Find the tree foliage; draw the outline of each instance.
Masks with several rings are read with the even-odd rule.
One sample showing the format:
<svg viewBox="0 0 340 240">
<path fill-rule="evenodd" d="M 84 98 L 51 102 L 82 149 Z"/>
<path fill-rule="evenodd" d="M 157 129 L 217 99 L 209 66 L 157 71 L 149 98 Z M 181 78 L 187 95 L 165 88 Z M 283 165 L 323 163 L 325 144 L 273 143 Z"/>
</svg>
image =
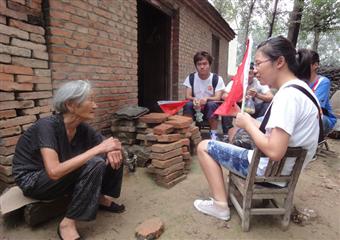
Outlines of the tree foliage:
<svg viewBox="0 0 340 240">
<path fill-rule="evenodd" d="M 232 23 L 233 27 L 237 34 L 238 47 L 237 62 L 239 63 L 243 54 L 244 40 L 247 34 L 246 26 L 247 20 L 249 24 L 248 29 L 253 38 L 255 46 L 267 38 L 271 31 L 273 36 L 280 35 L 287 36 L 289 26 L 292 22 L 289 20 L 293 9 L 293 1 L 279 0 L 276 10 L 276 15 L 271 30 L 270 27 L 273 17 L 273 12 L 275 9 L 275 0 L 257 0 L 250 17 L 248 15 L 251 4 L 254 0 L 210 0 L 216 8 L 229 24 Z M 340 0 L 294 0 L 304 2 L 302 18 L 297 22 L 301 25 L 297 40 L 297 46 L 300 48 L 313 48 L 318 50 L 323 65 L 340 65 L 340 51 L 338 51 L 340 42 L 340 24 L 339 20 L 340 12 Z"/>
</svg>

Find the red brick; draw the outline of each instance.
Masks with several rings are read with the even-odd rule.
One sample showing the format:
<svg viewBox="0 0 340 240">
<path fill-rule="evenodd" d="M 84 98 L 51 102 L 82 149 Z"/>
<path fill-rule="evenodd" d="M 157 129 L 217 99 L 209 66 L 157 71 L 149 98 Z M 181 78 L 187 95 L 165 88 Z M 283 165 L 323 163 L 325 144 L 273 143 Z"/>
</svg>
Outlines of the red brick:
<svg viewBox="0 0 340 240">
<path fill-rule="evenodd" d="M 22 125 L 22 130 L 25 131 L 30 127 L 34 124 L 33 123 L 29 123 L 29 124 Z"/>
<path fill-rule="evenodd" d="M 70 14 L 66 12 L 58 11 L 52 10 L 54 11 L 50 11 L 50 17 L 53 18 L 66 20 L 70 20 L 71 18 L 71 14 Z"/>
<path fill-rule="evenodd" d="M 0 155 L 0 164 L 3 165 L 12 165 L 13 155 L 6 156 Z"/>
<path fill-rule="evenodd" d="M 29 39 L 33 42 L 41 43 L 45 44 L 46 42 L 45 37 L 41 35 L 33 33 L 30 33 L 29 35 Z"/>
<path fill-rule="evenodd" d="M 153 128 L 153 133 L 159 135 L 163 134 L 167 134 L 173 132 L 174 129 L 172 125 L 164 124 L 163 123 Z"/>
<path fill-rule="evenodd" d="M 10 136 L 17 135 L 21 133 L 21 127 L 19 126 L 14 126 L 16 127 L 12 127 L 4 129 L 0 129 L 0 136 L 1 138 L 4 137 Z"/>
<path fill-rule="evenodd" d="M 190 132 L 193 134 L 198 133 L 199 132 L 199 128 L 196 126 L 191 126 L 190 128 Z"/>
<path fill-rule="evenodd" d="M 12 174 L 12 166 L 6 166 L 0 165 L 0 175 L 11 176 Z"/>
<path fill-rule="evenodd" d="M 40 107 L 37 107 L 25 109 L 22 112 L 26 115 L 30 115 L 44 113 L 51 112 L 52 108 L 52 106 L 44 106 Z"/>
<path fill-rule="evenodd" d="M 21 125 L 34 122 L 36 121 L 36 117 L 34 115 L 31 115 L 27 116 L 22 116 L 6 120 L 1 120 L 0 123 L 0 128 L 6 128 Z"/>
<path fill-rule="evenodd" d="M 148 168 L 148 172 L 156 174 L 161 176 L 165 176 L 168 175 L 173 172 L 184 169 L 184 167 L 185 163 L 183 162 L 172 165 L 172 166 L 169 167 L 164 169 L 156 168 L 153 166 Z"/>
<path fill-rule="evenodd" d="M 0 54 L 0 63 L 11 63 L 11 56 L 7 54 Z"/>
<path fill-rule="evenodd" d="M 182 139 L 180 140 L 182 144 L 182 146 L 190 146 L 190 140 L 187 138 Z"/>
<path fill-rule="evenodd" d="M 0 140 L 0 144 L 1 146 L 5 146 L 6 147 L 15 145 L 20 137 L 20 135 L 16 135 L 18 136 L 7 137 L 3 138 L 3 136 Z"/>
<path fill-rule="evenodd" d="M 49 91 L 41 91 L 39 92 L 34 92 L 22 93 L 18 93 L 17 99 L 19 100 L 32 99 L 40 99 L 52 97 L 52 93 Z"/>
<path fill-rule="evenodd" d="M 7 8 L 2 6 L 1 4 L 0 6 L 0 11 L 2 15 L 3 15 L 17 19 L 23 20 L 26 21 L 28 20 L 27 15 L 27 14 L 13 10 Z M 0 30 L 1 32 L 1 28 Z"/>
<path fill-rule="evenodd" d="M 9 73 L 18 74 L 29 75 L 33 75 L 33 71 L 32 68 L 28 67 L 21 66 L 15 65 L 8 65 L 0 64 L 0 72 Z"/>
<path fill-rule="evenodd" d="M 188 152 L 189 152 L 188 147 L 189 146 L 182 146 L 182 151 L 183 153 Z"/>
<path fill-rule="evenodd" d="M 181 140 L 178 141 L 173 143 L 165 144 L 154 144 L 151 149 L 153 153 L 154 152 L 159 153 L 163 153 L 176 149 L 181 148 L 183 145 L 183 141 Z"/>
<path fill-rule="evenodd" d="M 0 101 L 4 101 L 13 100 L 15 99 L 14 93 L 1 92 L 0 97 Z"/>
<path fill-rule="evenodd" d="M 48 60 L 49 58 L 49 56 L 47 52 L 42 51 L 34 50 L 32 56 L 34 58 L 45 60 Z"/>
<path fill-rule="evenodd" d="M 50 112 L 45 112 L 47 113 L 41 113 L 39 114 L 39 118 L 44 118 L 52 115 L 54 113 Z"/>
<path fill-rule="evenodd" d="M 53 100 L 50 98 L 48 99 L 39 99 L 37 102 L 37 106 L 41 106 L 52 105 Z"/>
<path fill-rule="evenodd" d="M 0 16 L 0 23 L 2 24 L 6 24 L 6 17 L 1 15 Z M 1 3 L 0 2 L 0 4 L 1 4 Z"/>
<path fill-rule="evenodd" d="M 166 121 L 165 123 L 171 125 L 175 127 L 173 128 L 179 129 L 186 128 L 190 126 L 192 122 L 192 119 L 188 118 L 187 119 L 183 119 L 171 120 Z"/>
<path fill-rule="evenodd" d="M 15 145 L 7 147 L 0 146 L 0 153 L 1 153 L 5 156 L 12 154 L 15 152 Z"/>
<path fill-rule="evenodd" d="M 164 153 L 157 153 L 153 152 L 150 154 L 150 158 L 153 159 L 162 160 L 166 160 L 182 154 L 181 148 L 177 148 L 179 149 L 172 150 L 168 152 Z"/>
<path fill-rule="evenodd" d="M 51 77 L 32 76 L 26 75 L 16 75 L 15 78 L 16 82 L 22 83 L 23 82 L 27 82 L 41 84 L 51 84 Z"/>
<path fill-rule="evenodd" d="M 161 135 L 156 135 L 157 137 L 157 141 L 160 142 L 173 142 L 177 141 L 181 139 L 181 135 L 179 134 L 165 134 Z"/>
<path fill-rule="evenodd" d="M 10 19 L 9 26 L 17 28 L 28 32 L 35 33 L 40 35 L 44 35 L 45 33 L 45 31 L 43 27 L 33 25 L 25 23 L 24 22 L 12 19 Z"/>
<path fill-rule="evenodd" d="M 175 115 L 171 116 L 168 118 L 169 120 L 184 121 L 184 122 L 189 121 L 191 123 L 193 123 L 193 119 L 190 117 L 179 115 Z"/>
<path fill-rule="evenodd" d="M 2 44 L 0 44 L 0 52 L 6 53 L 12 55 L 26 57 L 31 57 L 31 50 L 15 46 L 11 46 Z"/>
<path fill-rule="evenodd" d="M 164 230 L 164 224 L 161 220 L 160 218 L 155 217 L 150 219 L 149 219 L 140 224 L 135 230 L 135 234 L 137 239 L 156 239 L 160 237 Z"/>
<path fill-rule="evenodd" d="M 10 37 L 0 33 L 0 42 L 2 43 L 9 44 L 10 40 Z"/>
<path fill-rule="evenodd" d="M 0 81 L 0 90 L 5 91 L 32 91 L 33 89 L 33 84 L 31 83 L 20 83 L 4 81 Z"/>
<path fill-rule="evenodd" d="M 200 138 L 201 137 L 201 133 L 199 132 L 195 132 L 197 133 L 193 133 L 191 136 L 191 140 L 192 139 Z"/>
<path fill-rule="evenodd" d="M 192 140 L 194 145 L 196 145 L 202 141 L 202 140 L 201 136 L 200 138 L 196 138 Z"/>
<path fill-rule="evenodd" d="M 191 158 L 190 152 L 184 152 L 183 154 L 182 152 L 183 159 L 185 159 L 186 160 Z"/>
<path fill-rule="evenodd" d="M 165 169 L 163 168 L 167 168 L 173 165 L 178 163 L 183 162 L 183 157 L 181 156 L 176 156 L 176 157 L 166 160 L 164 160 L 152 159 L 152 163 L 155 167 Z"/>
<path fill-rule="evenodd" d="M 25 5 L 26 1 L 27 0 L 10 0 L 13 2 L 20 3 L 18 4 Z"/>
<path fill-rule="evenodd" d="M 12 109 L 17 108 L 15 109 L 29 108 L 34 106 L 34 102 L 30 100 L 26 101 L 6 101 L 0 102 L 0 110 Z"/>
<path fill-rule="evenodd" d="M 157 181 L 160 182 L 167 183 L 171 181 L 184 174 L 184 171 L 182 170 L 177 171 L 173 172 L 168 175 L 164 176 L 156 176 Z"/>
<path fill-rule="evenodd" d="M 13 109 L 9 109 L 11 110 L 6 110 L 0 111 L 0 120 L 2 119 L 6 119 L 16 117 L 16 111 Z"/>
<path fill-rule="evenodd" d="M 178 183 L 184 180 L 184 178 L 185 180 L 187 176 L 186 175 L 182 175 L 174 179 L 169 182 L 165 182 L 159 179 L 156 179 L 156 183 L 163 187 L 167 188 L 171 188 L 172 187 Z"/>
<path fill-rule="evenodd" d="M 170 115 L 168 115 L 164 113 L 150 113 L 148 114 L 147 114 L 139 118 L 139 121 L 146 123 L 161 123 L 165 121 L 168 117 Z"/>
<path fill-rule="evenodd" d="M 35 68 L 43 68 L 47 69 L 48 67 L 48 61 L 43 60 L 31 59 L 19 57 L 12 57 L 12 63 L 28 67 Z"/>
<path fill-rule="evenodd" d="M 0 73 L 0 81 L 9 81 L 13 82 L 14 80 L 14 75 L 10 74 L 2 73 Z"/>
<path fill-rule="evenodd" d="M 51 70 L 49 69 L 35 69 L 34 71 L 34 75 L 44 77 L 51 77 Z"/>
<path fill-rule="evenodd" d="M 50 83 L 45 83 L 47 84 L 43 83 L 38 83 L 40 84 L 35 84 L 35 88 L 33 88 L 37 91 L 46 90 L 52 90 L 52 84 Z"/>
</svg>

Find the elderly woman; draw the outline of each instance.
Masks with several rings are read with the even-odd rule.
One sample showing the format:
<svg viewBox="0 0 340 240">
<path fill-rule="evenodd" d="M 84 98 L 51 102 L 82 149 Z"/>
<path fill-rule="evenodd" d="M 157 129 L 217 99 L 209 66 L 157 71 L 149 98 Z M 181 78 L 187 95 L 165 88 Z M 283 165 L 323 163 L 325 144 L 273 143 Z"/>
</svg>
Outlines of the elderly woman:
<svg viewBox="0 0 340 240">
<path fill-rule="evenodd" d="M 61 239 L 80 239 L 75 223 L 79 220 L 88 221 L 95 219 L 98 207 L 113 212 L 123 212 L 125 209 L 124 205 L 119 205 L 113 202 L 112 198 L 116 198 L 120 196 L 123 169 L 122 164 L 121 144 L 117 139 L 109 138 L 104 141 L 102 136 L 84 122 L 94 119 L 97 106 L 89 82 L 81 80 L 67 82 L 55 93 L 54 106 L 58 114 L 40 119 L 23 134 L 17 144 L 13 161 L 13 174 L 18 185 L 23 191 L 25 195 L 36 199 L 47 200 L 58 198 L 68 193 L 73 197 L 67 209 L 66 215 L 58 225 L 58 234 Z"/>
</svg>

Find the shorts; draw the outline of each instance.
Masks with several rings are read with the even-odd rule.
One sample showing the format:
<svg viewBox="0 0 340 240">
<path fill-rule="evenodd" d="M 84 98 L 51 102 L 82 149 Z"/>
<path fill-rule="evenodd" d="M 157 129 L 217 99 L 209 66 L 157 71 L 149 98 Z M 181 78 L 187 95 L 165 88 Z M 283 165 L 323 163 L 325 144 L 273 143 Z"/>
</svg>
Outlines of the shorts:
<svg viewBox="0 0 340 240">
<path fill-rule="evenodd" d="M 248 172 L 249 163 L 248 158 L 248 152 L 249 150 L 230 144 L 218 141 L 210 140 L 208 143 L 207 148 L 208 154 L 218 163 L 230 171 L 240 176 L 245 177 L 247 176 Z"/>
</svg>

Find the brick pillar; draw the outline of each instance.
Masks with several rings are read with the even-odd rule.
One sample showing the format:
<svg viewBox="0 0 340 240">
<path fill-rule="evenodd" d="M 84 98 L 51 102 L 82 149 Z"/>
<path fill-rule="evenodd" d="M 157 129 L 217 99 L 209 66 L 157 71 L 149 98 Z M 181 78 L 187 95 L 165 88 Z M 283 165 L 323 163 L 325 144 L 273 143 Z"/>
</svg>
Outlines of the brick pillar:
<svg viewBox="0 0 340 240">
<path fill-rule="evenodd" d="M 43 27 L 42 4 L 42 0 L 33 0 L 29 1 L 21 0 L 0 0 L 0 192 L 5 187 L 14 183 L 12 175 L 12 159 L 16 144 L 21 134 L 34 122 L 40 118 L 51 114 L 51 100 L 52 94 L 51 73 L 49 69 L 48 61 L 49 57 L 47 51 L 45 36 L 45 30 Z"/>
</svg>

